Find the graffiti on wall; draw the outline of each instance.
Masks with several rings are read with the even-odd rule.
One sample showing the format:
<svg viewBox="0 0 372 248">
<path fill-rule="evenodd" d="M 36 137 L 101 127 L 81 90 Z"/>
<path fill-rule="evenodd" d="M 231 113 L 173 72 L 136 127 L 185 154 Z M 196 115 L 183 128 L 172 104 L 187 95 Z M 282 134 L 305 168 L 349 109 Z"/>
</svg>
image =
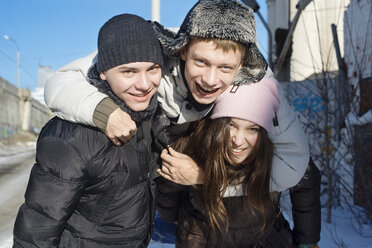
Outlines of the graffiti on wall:
<svg viewBox="0 0 372 248">
<path fill-rule="evenodd" d="M 293 99 L 292 103 L 295 108 L 295 112 L 296 110 L 302 114 L 307 113 L 309 119 L 315 119 L 315 116 L 320 113 L 318 112 L 324 111 L 324 104 L 323 100 L 319 97 L 314 95 L 313 94 L 312 92 L 308 92 L 306 95 L 300 96 Z"/>
<path fill-rule="evenodd" d="M 19 130 L 20 129 L 14 126 L 0 124 L 0 139 L 6 139 L 8 138 Z"/>
<path fill-rule="evenodd" d="M 300 113 L 310 120 L 315 120 L 318 115 L 319 117 L 320 112 L 324 112 L 324 102 L 321 97 L 320 97 L 315 94 L 310 90 L 305 88 L 299 84 L 297 85 L 293 85 L 285 87 L 285 88 L 289 102 L 293 105 L 295 111 Z"/>
</svg>

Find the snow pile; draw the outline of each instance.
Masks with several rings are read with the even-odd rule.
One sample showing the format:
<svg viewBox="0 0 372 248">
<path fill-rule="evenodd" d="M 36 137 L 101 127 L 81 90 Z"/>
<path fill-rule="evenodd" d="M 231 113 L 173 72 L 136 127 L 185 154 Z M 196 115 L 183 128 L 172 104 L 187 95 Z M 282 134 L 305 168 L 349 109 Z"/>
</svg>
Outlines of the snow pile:
<svg viewBox="0 0 372 248">
<path fill-rule="evenodd" d="M 359 117 L 359 116 L 354 113 L 350 112 L 346 117 L 347 123 L 350 125 L 356 125 L 361 126 L 367 124 L 372 123 L 372 110 L 367 111 L 364 115 Z"/>
</svg>

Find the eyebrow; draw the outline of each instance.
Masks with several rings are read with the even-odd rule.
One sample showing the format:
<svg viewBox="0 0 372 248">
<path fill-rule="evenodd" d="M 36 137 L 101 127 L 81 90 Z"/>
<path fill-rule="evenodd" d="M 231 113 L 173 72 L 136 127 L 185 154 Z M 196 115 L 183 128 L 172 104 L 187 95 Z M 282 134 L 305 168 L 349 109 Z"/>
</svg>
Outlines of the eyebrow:
<svg viewBox="0 0 372 248">
<path fill-rule="evenodd" d="M 118 69 L 123 70 L 124 69 L 129 70 L 127 69 L 131 70 L 138 69 L 134 67 L 125 66 L 121 66 L 119 67 L 118 68 Z"/>
<path fill-rule="evenodd" d="M 250 125 L 244 128 L 250 128 L 259 127 L 261 126 L 255 123 L 251 123 L 253 124 L 248 124 Z M 233 120 L 231 120 L 231 123 L 235 125 L 239 125 Z"/>
<path fill-rule="evenodd" d="M 124 66 L 119 66 L 118 69 L 124 69 L 129 70 L 127 69 L 132 70 L 137 70 L 140 68 L 136 67 L 135 67 L 123 65 Z M 147 68 L 150 68 L 158 65 L 159 64 L 153 63 Z"/>
<path fill-rule="evenodd" d="M 207 58 L 206 57 L 194 52 L 194 54 L 192 54 L 191 58 L 195 60 L 196 59 L 200 59 L 208 63 L 212 63 L 210 62 L 211 60 Z M 232 63 L 226 63 L 226 62 L 219 65 L 220 66 L 225 66 L 235 68 L 239 66 L 240 64 L 239 62 L 238 64 Z"/>
<path fill-rule="evenodd" d="M 192 59 L 197 59 L 208 60 L 208 59 L 201 55 L 196 53 L 193 53 L 191 56 Z"/>
</svg>

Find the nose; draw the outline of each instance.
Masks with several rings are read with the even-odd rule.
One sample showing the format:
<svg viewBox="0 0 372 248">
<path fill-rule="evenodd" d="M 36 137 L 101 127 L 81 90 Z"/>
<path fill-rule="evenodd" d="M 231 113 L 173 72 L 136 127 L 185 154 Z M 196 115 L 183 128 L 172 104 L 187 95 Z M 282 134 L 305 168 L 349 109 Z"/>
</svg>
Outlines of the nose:
<svg viewBox="0 0 372 248">
<path fill-rule="evenodd" d="M 151 81 L 149 75 L 145 72 L 141 72 L 139 78 L 138 77 L 138 82 L 136 84 L 136 88 L 137 90 L 146 91 L 151 87 Z"/>
<path fill-rule="evenodd" d="M 236 146 L 238 147 L 244 144 L 245 139 L 243 135 L 240 131 L 231 131 L 230 134 L 232 143 Z"/>
<path fill-rule="evenodd" d="M 207 71 L 203 74 L 202 79 L 204 86 L 207 86 L 211 88 L 215 87 L 218 83 L 216 82 L 218 81 L 217 68 L 213 67 L 209 67 Z"/>
</svg>

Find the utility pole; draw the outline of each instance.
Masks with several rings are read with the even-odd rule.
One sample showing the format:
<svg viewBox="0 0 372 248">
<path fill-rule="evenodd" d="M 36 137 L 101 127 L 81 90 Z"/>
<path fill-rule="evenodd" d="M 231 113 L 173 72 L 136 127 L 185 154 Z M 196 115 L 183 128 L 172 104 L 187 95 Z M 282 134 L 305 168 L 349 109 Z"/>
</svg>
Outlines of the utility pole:
<svg viewBox="0 0 372 248">
<path fill-rule="evenodd" d="M 336 87 L 336 101 L 338 105 L 338 111 L 334 114 L 336 114 L 336 120 L 337 118 L 336 127 L 337 136 L 338 142 L 341 138 L 341 127 L 345 120 L 345 116 L 349 113 L 351 98 L 350 92 L 348 89 L 347 82 L 346 67 L 343 58 L 342 59 L 339 43 L 337 32 L 337 27 L 335 24 L 331 24 L 332 35 L 333 35 L 335 51 L 339 69 L 339 82 Z"/>
<path fill-rule="evenodd" d="M 7 35 L 3 35 L 3 38 L 10 41 L 15 44 L 17 51 L 16 56 L 17 54 L 17 92 L 19 99 L 19 118 L 20 126 L 22 130 L 28 130 L 29 128 L 30 118 L 31 104 L 30 106 L 29 96 L 25 95 L 24 96 L 24 92 L 21 88 L 20 83 L 20 49 L 18 43 L 13 39 Z"/>
<path fill-rule="evenodd" d="M 272 34 L 270 29 L 267 23 L 264 19 L 259 10 L 260 7 L 256 0 L 242 0 L 242 2 L 251 8 L 252 8 L 255 13 L 256 13 L 267 30 L 268 32 L 268 59 L 269 67 L 272 68 Z"/>
<path fill-rule="evenodd" d="M 19 90 L 20 88 L 20 51 L 18 43 L 13 39 L 7 35 L 3 35 L 4 39 L 8 40 L 14 43 L 16 47 L 17 51 L 16 50 L 17 60 L 17 86 Z"/>
<path fill-rule="evenodd" d="M 277 64 L 277 65 L 274 72 L 274 76 L 277 77 L 282 66 L 289 48 L 293 38 L 293 34 L 296 26 L 298 22 L 300 16 L 302 12 L 306 7 L 312 0 L 300 0 L 300 1 L 296 6 L 297 10 L 298 9 L 296 14 L 290 24 L 290 28 L 284 44 L 278 59 Z"/>
</svg>

